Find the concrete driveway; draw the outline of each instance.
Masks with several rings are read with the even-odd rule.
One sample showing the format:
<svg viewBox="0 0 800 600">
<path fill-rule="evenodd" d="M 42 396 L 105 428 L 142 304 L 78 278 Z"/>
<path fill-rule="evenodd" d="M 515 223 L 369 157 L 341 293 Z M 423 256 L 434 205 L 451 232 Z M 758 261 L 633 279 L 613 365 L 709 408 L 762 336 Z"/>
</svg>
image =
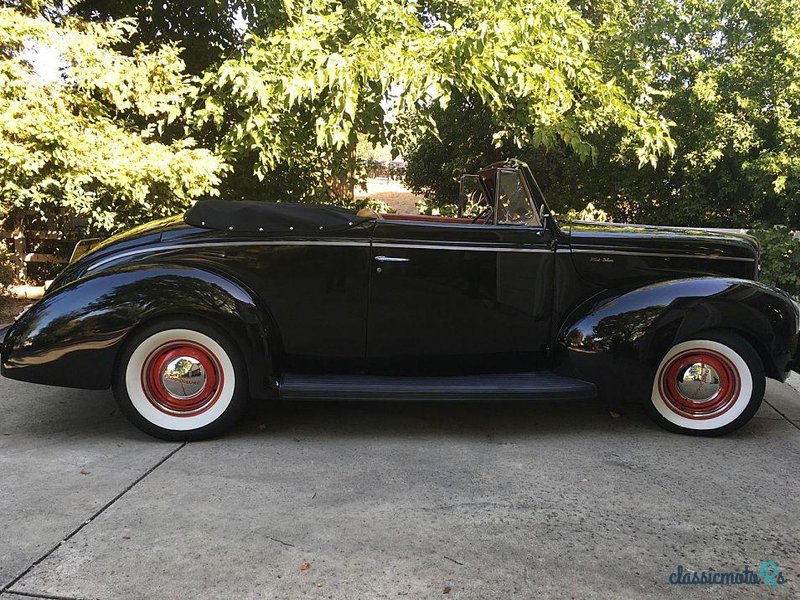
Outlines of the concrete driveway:
<svg viewBox="0 0 800 600">
<path fill-rule="evenodd" d="M 653 426 L 641 409 L 632 408 L 616 419 L 594 403 L 478 404 L 317 404 L 253 408 L 245 425 L 221 440 L 189 444 L 162 443 L 142 435 L 121 417 L 110 394 L 56 389 L 0 380 L 0 598 L 350 598 L 663 597 L 797 597 L 800 592 L 800 394 L 790 386 L 770 381 L 765 406 L 747 427 L 725 438 L 707 439 L 668 434 Z M 766 586 L 678 586 L 667 583 L 675 569 L 731 571 L 756 568 L 764 560 L 775 560 L 789 582 L 772 591 Z"/>
</svg>

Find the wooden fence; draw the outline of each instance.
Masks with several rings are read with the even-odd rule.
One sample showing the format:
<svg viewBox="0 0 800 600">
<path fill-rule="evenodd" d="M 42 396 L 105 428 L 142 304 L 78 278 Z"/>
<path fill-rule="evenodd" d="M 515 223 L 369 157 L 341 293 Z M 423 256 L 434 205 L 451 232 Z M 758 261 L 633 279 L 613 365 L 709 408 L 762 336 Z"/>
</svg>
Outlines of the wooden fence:
<svg viewBox="0 0 800 600">
<path fill-rule="evenodd" d="M 17 274 L 21 279 L 25 279 L 27 275 L 27 268 L 30 263 L 44 263 L 59 264 L 68 262 L 68 259 L 59 256 L 55 254 L 35 252 L 28 252 L 28 241 L 31 240 L 41 241 L 45 240 L 66 241 L 63 233 L 58 231 L 28 231 L 27 234 L 22 231 L 8 231 L 0 230 L 0 239 L 9 240 L 13 240 L 13 258 L 15 265 L 15 270 Z"/>
</svg>

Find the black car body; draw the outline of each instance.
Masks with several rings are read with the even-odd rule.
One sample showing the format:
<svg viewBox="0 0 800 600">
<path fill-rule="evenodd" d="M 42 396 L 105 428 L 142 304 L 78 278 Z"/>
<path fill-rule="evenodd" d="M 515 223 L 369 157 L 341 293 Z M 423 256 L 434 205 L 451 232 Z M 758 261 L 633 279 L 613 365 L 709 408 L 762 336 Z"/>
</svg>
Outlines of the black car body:
<svg viewBox="0 0 800 600">
<path fill-rule="evenodd" d="M 546 206 L 533 177 L 523 162 L 510 161 L 482 170 L 476 181 L 486 211 L 476 219 L 389 215 L 365 217 L 330 208 L 272 204 L 268 213 L 256 206 L 218 201 L 199 202 L 187 215 L 157 221 L 109 239 L 74 261 L 56 278 L 43 297 L 10 327 L 2 344 L 2 374 L 10 378 L 53 385 L 99 389 L 111 387 L 125 346 L 141 328 L 173 319 L 199 321 L 228 337 L 242 363 L 238 384 L 251 397 L 282 397 L 287 400 L 338 398 L 469 398 L 602 397 L 611 402 L 651 395 L 659 365 L 673 346 L 720 331 L 749 346 L 768 377 L 783 380 L 794 365 L 798 342 L 798 313 L 788 294 L 758 282 L 758 246 L 750 236 L 697 230 L 582 222 L 559 225 Z"/>
</svg>

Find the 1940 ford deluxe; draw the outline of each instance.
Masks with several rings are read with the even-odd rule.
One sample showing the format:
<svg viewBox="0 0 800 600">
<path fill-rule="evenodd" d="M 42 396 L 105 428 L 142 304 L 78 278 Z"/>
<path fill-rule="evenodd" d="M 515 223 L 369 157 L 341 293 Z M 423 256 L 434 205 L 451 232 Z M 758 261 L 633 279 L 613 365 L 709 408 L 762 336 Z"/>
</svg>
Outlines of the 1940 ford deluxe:
<svg viewBox="0 0 800 600">
<path fill-rule="evenodd" d="M 340 399 L 375 400 L 598 398 L 610 402 L 641 398 L 658 424 L 677 432 L 714 435 L 737 429 L 753 416 L 763 399 L 766 377 L 783 380 L 797 365 L 799 311 L 786 293 L 758 282 L 758 246 L 747 236 L 691 230 L 592 223 L 557 224 L 526 164 L 512 160 L 491 166 L 465 180 L 478 216 L 457 218 L 361 214 L 324 206 L 210 200 L 198 202 L 184 215 L 144 225 L 91 247 L 79 243 L 70 265 L 54 280 L 45 295 L 4 332 L 1 374 L 14 379 L 60 386 L 113 390 L 124 413 L 145 432 L 170 440 L 198 440 L 227 430 L 240 417 L 249 397 L 292 401 Z"/>
</svg>

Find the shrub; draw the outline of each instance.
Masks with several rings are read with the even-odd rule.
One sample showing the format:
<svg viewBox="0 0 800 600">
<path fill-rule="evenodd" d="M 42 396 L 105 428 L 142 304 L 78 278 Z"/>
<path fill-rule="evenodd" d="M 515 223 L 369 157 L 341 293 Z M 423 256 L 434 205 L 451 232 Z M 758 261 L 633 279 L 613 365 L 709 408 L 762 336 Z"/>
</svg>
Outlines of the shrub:
<svg viewBox="0 0 800 600">
<path fill-rule="evenodd" d="M 136 34 L 136 21 L 129 19 L 91 23 L 71 16 L 50 20 L 0 4 L 0 221 L 1 228 L 28 231 L 35 229 L 62 230 L 81 222 L 88 234 L 109 233 L 155 218 L 175 214 L 188 207 L 194 199 L 214 192 L 227 166 L 217 154 L 199 145 L 179 127 L 187 97 L 194 92 L 192 80 L 185 74 L 179 46 L 167 44 L 150 49 L 140 46 L 129 49 Z"/>
<path fill-rule="evenodd" d="M 582 210 L 570 209 L 565 213 L 566 220 L 571 221 L 595 221 L 606 222 L 611 221 L 607 212 L 597 207 L 592 203 L 590 202 Z"/>
<path fill-rule="evenodd" d="M 800 242 L 788 228 L 780 226 L 767 230 L 753 230 L 749 233 L 757 238 L 761 246 L 761 281 L 780 288 L 796 297 L 800 297 Z"/>
</svg>

